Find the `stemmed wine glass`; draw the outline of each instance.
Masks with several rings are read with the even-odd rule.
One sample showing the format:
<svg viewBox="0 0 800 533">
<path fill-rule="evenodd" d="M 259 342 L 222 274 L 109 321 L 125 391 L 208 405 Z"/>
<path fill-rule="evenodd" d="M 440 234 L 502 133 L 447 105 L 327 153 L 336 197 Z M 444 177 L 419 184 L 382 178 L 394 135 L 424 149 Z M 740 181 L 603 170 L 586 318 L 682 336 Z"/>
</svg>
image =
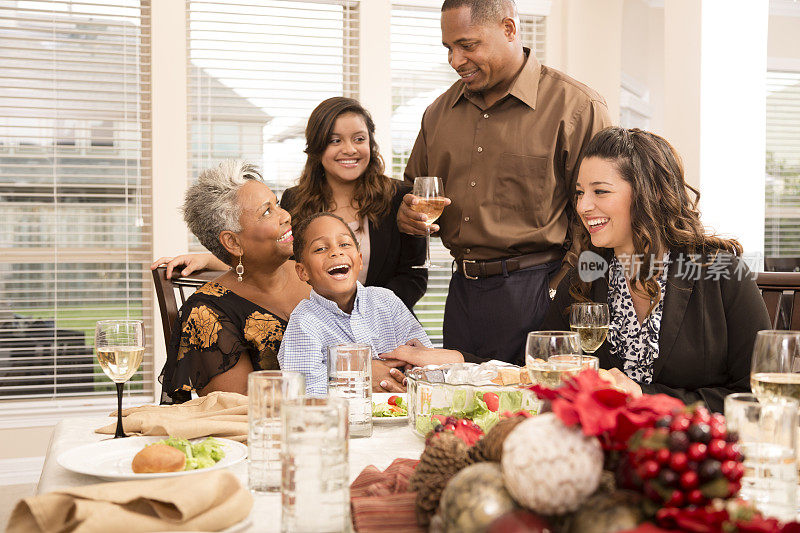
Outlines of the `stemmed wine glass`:
<svg viewBox="0 0 800 533">
<path fill-rule="evenodd" d="M 593 354 L 603 343 L 607 336 L 610 319 L 609 308 L 605 303 L 582 302 L 572 304 L 570 312 L 570 329 L 579 334 L 581 346 L 584 353 Z M 584 361 L 592 361 L 593 368 L 597 358 L 590 355 L 584 357 Z"/>
<path fill-rule="evenodd" d="M 754 343 L 751 367 L 751 387 L 754 393 L 761 402 L 776 397 L 788 397 L 800 401 L 800 332 L 784 330 L 764 330 L 758 332 Z"/>
<path fill-rule="evenodd" d="M 559 331 L 535 331 L 528 334 L 525 351 L 527 369 L 533 383 L 552 388 L 560 386 L 562 378 L 566 375 L 575 374 L 582 370 L 582 355 L 579 334 L 575 332 Z"/>
<path fill-rule="evenodd" d="M 140 366 L 145 348 L 144 331 L 143 321 L 138 320 L 116 319 L 98 321 L 95 330 L 95 349 L 98 361 L 105 374 L 116 384 L 118 405 L 118 412 L 116 430 L 114 438 L 128 437 L 123 431 L 122 416 L 122 396 L 124 383 L 130 379 Z"/>
<path fill-rule="evenodd" d="M 444 209 L 446 203 L 446 199 L 443 195 L 443 186 L 440 177 L 425 176 L 427 177 L 416 177 L 414 181 L 413 194 L 419 198 L 418 203 L 412 206 L 413 210 L 424 214 L 428 217 L 425 222 L 426 228 L 426 259 L 424 264 L 420 265 L 414 265 L 413 268 L 424 268 L 433 270 L 442 269 L 442 267 L 431 264 L 430 249 L 430 227 L 441 215 Z"/>
</svg>

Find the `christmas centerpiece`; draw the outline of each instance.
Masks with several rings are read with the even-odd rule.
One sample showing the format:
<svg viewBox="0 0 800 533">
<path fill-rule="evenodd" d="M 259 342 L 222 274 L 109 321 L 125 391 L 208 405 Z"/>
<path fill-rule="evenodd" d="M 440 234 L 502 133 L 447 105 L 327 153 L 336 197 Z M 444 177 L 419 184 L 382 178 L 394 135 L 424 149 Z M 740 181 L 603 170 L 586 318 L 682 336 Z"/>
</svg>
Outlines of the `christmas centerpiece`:
<svg viewBox="0 0 800 533">
<path fill-rule="evenodd" d="M 544 414 L 531 417 L 529 413 L 507 413 L 485 433 L 476 424 L 454 418 L 436 426 L 427 436 L 426 448 L 409 484 L 415 491 L 418 523 L 430 526 L 430 531 L 548 531 L 552 532 L 681 531 L 719 533 L 748 532 L 800 532 L 800 523 L 783 524 L 772 518 L 761 516 L 752 506 L 736 498 L 744 472 L 743 459 L 735 434 L 727 431 L 723 415 L 709 413 L 705 406 L 686 406 L 677 399 L 664 395 L 645 395 L 635 398 L 614 388 L 591 369 L 567 378 L 556 390 L 534 385 L 529 389 L 545 402 Z"/>
</svg>

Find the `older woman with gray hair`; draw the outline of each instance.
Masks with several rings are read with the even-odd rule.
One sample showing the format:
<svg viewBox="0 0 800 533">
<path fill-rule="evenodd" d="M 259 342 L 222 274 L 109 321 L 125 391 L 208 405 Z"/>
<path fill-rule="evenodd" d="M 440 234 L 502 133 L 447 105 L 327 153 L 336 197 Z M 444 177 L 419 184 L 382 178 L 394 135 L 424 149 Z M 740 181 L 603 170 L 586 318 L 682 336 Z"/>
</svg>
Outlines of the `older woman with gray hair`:
<svg viewBox="0 0 800 533">
<path fill-rule="evenodd" d="M 181 308 L 167 352 L 167 359 L 160 378 L 162 385 L 162 403 L 181 403 L 189 399 L 192 391 L 202 395 L 219 390 L 247 394 L 247 374 L 254 370 L 279 369 L 277 355 L 290 314 L 299 302 L 310 295 L 310 287 L 298 278 L 293 261 L 289 260 L 292 253 L 291 219 L 289 213 L 281 208 L 274 193 L 264 183 L 256 167 L 243 161 L 227 160 L 216 167 L 205 170 L 187 191 L 183 210 L 185 223 L 201 243 L 230 270 L 195 291 Z M 375 360 L 372 365 L 374 390 L 402 391 L 402 375 L 396 367 L 404 365 L 402 361 L 387 362 Z M 170 262 L 172 258 L 159 258 L 150 268 Z"/>
<path fill-rule="evenodd" d="M 168 351 L 167 360 L 161 375 L 163 403 L 178 403 L 188 400 L 193 390 L 202 395 L 218 390 L 246 393 L 248 372 L 278 368 L 277 354 L 289 316 L 296 305 L 309 296 L 309 287 L 299 279 L 289 258 L 292 252 L 291 216 L 278 205 L 277 197 L 263 182 L 260 174 L 253 165 L 237 160 L 228 160 L 201 173 L 197 181 L 187 191 L 183 211 L 188 227 L 204 246 L 232 269 L 198 289 L 181 308 Z"/>
</svg>

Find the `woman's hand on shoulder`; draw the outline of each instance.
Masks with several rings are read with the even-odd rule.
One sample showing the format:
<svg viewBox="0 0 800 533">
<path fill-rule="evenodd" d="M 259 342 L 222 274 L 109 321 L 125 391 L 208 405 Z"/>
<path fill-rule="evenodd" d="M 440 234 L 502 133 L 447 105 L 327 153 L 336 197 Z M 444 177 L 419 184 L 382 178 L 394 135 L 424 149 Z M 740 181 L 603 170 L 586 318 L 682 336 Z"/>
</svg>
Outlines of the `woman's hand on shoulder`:
<svg viewBox="0 0 800 533">
<path fill-rule="evenodd" d="M 171 278 L 174 269 L 178 267 L 184 267 L 181 271 L 181 275 L 186 276 L 199 270 L 209 269 L 218 270 L 225 270 L 230 267 L 209 253 L 202 253 L 200 254 L 184 254 L 173 257 L 162 257 L 156 260 L 150 265 L 150 269 L 154 270 L 162 265 L 166 265 L 166 277 Z"/>
</svg>

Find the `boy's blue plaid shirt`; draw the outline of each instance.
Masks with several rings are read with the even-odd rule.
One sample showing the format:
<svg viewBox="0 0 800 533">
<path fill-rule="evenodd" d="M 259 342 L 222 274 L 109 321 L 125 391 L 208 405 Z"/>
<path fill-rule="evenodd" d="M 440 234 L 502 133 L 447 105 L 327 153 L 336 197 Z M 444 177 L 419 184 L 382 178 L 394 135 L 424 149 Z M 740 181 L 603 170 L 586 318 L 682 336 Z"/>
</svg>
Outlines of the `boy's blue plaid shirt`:
<svg viewBox="0 0 800 533">
<path fill-rule="evenodd" d="M 301 301 L 292 313 L 279 350 L 278 359 L 281 369 L 298 371 L 304 374 L 306 381 L 307 394 L 327 395 L 327 348 L 332 345 L 347 343 L 362 343 L 371 345 L 376 358 L 415 338 L 428 347 L 432 347 L 430 340 L 420 324 L 399 298 L 390 290 L 379 287 L 365 287 L 358 281 L 353 313 L 348 314 L 339 309 L 336 303 L 321 296 L 312 290 L 309 299 Z"/>
</svg>

